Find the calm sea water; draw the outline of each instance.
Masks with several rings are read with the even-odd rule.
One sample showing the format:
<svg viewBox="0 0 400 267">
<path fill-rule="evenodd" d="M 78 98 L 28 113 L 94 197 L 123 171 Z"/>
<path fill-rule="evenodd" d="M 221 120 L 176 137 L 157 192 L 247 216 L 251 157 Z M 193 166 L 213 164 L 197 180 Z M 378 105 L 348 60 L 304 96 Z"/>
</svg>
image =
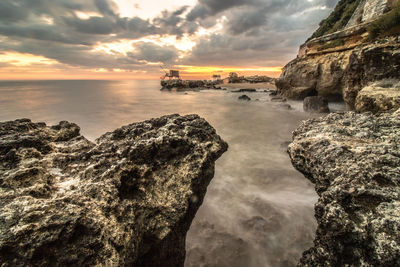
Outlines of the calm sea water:
<svg viewBox="0 0 400 267">
<path fill-rule="evenodd" d="M 313 214 L 313 204 L 318 200 L 312 185 L 299 173 L 293 169 L 286 151 L 286 142 L 291 140 L 291 133 L 301 121 L 311 116 L 301 111 L 301 103 L 289 102 L 296 109 L 288 110 L 276 103 L 270 102 L 270 97 L 264 93 L 253 93 L 247 95 L 260 101 L 242 102 L 238 101 L 238 94 L 222 91 L 208 91 L 181 93 L 173 92 L 160 92 L 159 81 L 34 81 L 12 82 L 0 82 L 0 121 L 13 120 L 17 118 L 29 118 L 36 122 L 43 121 L 50 125 L 62 120 L 67 120 L 79 124 L 83 135 L 92 140 L 104 133 L 126 124 L 174 113 L 187 114 L 196 113 L 205 118 L 229 144 L 229 150 L 217 162 L 215 176 L 209 187 L 204 203 L 195 218 L 187 238 L 187 253 L 186 266 L 230 266 L 294 266 L 304 250 L 312 245 L 316 224 Z"/>
</svg>

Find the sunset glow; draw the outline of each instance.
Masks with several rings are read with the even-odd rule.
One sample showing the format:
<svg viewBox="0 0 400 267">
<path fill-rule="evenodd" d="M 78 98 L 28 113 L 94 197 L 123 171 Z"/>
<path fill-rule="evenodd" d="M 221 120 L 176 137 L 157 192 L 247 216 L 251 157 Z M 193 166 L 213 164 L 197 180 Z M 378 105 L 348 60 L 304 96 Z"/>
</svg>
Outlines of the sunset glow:
<svg viewBox="0 0 400 267">
<path fill-rule="evenodd" d="M 331 8 L 321 2 L 304 0 L 300 10 L 289 10 L 289 6 L 274 2 L 277 8 L 270 9 L 282 11 L 263 11 L 262 4 L 269 8 L 269 2 L 256 4 L 249 2 L 244 6 L 240 2 L 181 0 L 169 1 L 147 0 L 107 0 L 95 1 L 71 0 L 68 5 L 58 0 L 39 4 L 33 7 L 28 0 L 22 0 L 17 6 L 12 0 L 4 0 L 10 16 L 0 18 L 0 80 L 15 79 L 157 79 L 164 74 L 160 67 L 180 70 L 184 79 L 206 79 L 216 73 L 226 76 L 231 72 L 236 72 L 240 75 L 268 75 L 274 77 L 279 76 L 283 65 L 297 53 L 297 48 L 304 40 Z"/>
</svg>

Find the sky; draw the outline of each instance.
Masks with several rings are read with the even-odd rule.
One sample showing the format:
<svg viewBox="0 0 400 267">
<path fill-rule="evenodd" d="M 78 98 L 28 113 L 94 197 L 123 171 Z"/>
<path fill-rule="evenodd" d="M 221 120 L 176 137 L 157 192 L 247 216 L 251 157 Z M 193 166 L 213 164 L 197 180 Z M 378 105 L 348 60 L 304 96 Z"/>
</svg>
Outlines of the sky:
<svg viewBox="0 0 400 267">
<path fill-rule="evenodd" d="M 318 26 L 319 22 L 328 16 L 338 0 L 148 0 L 0 0 L 0 79 L 157 79 L 164 74 L 161 65 L 168 69 L 179 69 L 184 79 L 209 78 L 213 73 L 224 76 L 233 71 L 243 75 L 268 75 L 274 77 L 279 76 L 281 68 L 296 56 L 299 47 L 312 33 Z"/>
</svg>

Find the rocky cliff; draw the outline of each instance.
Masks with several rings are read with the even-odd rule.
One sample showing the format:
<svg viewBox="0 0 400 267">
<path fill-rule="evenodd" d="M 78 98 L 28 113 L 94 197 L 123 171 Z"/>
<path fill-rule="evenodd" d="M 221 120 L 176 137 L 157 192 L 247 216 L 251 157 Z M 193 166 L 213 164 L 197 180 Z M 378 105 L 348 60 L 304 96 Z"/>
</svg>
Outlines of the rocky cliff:
<svg viewBox="0 0 400 267">
<path fill-rule="evenodd" d="M 288 149 L 293 165 L 309 179 L 315 186 L 319 199 L 315 207 L 315 214 L 318 224 L 314 246 L 303 254 L 299 266 L 400 266 L 400 114 L 400 110 L 393 113 L 385 113 L 378 115 L 373 115 L 369 113 L 358 114 L 351 112 L 340 114 L 331 114 L 325 117 L 305 121 L 293 134 L 293 142 Z"/>
<path fill-rule="evenodd" d="M 172 115 L 126 126 L 104 135 L 92 143 L 79 134 L 80 129 L 76 124 L 63 122 L 51 127 L 25 119 L 0 123 L 0 266 L 183 266 L 185 255 L 185 237 L 195 213 L 201 204 L 208 185 L 213 176 L 215 162 L 227 148 L 226 144 L 206 121 L 196 115 L 181 116 Z"/>
<path fill-rule="evenodd" d="M 354 109 L 358 92 L 364 87 L 373 82 L 388 78 L 395 79 L 400 79 L 400 40 L 398 34 L 398 21 L 400 17 L 400 4 L 389 4 L 390 1 L 373 0 L 347 1 L 351 4 L 345 5 L 346 1 L 340 1 L 338 6 L 329 18 L 323 22 L 314 35 L 315 37 L 301 46 L 298 57 L 285 66 L 280 78 L 275 81 L 279 93 L 289 98 L 302 99 L 308 96 L 321 96 L 332 99 L 343 99 L 347 104 L 349 109 Z M 341 9 L 354 12 L 351 16 L 336 16 Z M 333 33 L 328 29 L 333 29 L 334 25 L 346 25 Z M 354 11 L 354 4 L 359 5 Z M 385 14 L 392 6 L 392 10 Z M 372 38 L 372 34 L 377 36 Z"/>
</svg>

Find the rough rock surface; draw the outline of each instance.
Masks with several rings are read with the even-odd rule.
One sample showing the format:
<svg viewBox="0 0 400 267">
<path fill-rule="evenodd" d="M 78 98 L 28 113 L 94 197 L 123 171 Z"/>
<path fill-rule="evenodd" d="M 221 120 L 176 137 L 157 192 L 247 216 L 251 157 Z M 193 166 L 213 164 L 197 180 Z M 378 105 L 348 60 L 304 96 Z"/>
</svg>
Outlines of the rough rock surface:
<svg viewBox="0 0 400 267">
<path fill-rule="evenodd" d="M 284 68 L 280 78 L 276 80 L 276 85 L 280 94 L 287 97 L 297 99 L 303 99 L 308 96 L 322 96 L 328 99 L 342 97 L 350 109 L 354 109 L 356 97 L 359 91 L 368 84 L 372 82 L 388 78 L 400 78 L 400 41 L 399 37 L 392 37 L 372 43 L 359 45 L 354 48 L 343 51 L 334 51 L 327 53 L 322 53 L 303 57 L 299 57 L 287 64 Z"/>
<path fill-rule="evenodd" d="M 372 84 L 363 88 L 358 94 L 356 99 L 355 106 L 356 111 L 362 112 L 369 111 L 376 113 L 383 111 L 391 111 L 396 110 L 400 108 L 400 80 L 384 80 Z"/>
<path fill-rule="evenodd" d="M 325 97 L 317 96 L 309 96 L 311 97 L 306 97 L 303 102 L 303 110 L 307 112 L 327 113 L 329 113 L 329 107 L 327 99 L 323 98 Z"/>
<path fill-rule="evenodd" d="M 81 136 L 77 125 L 65 121 L 51 127 L 25 119 L 0 123 L 0 266 L 183 266 L 185 255 L 185 237 L 195 213 L 201 204 L 208 185 L 214 174 L 214 163 L 227 149 L 227 145 L 207 122 L 196 115 L 171 115 L 125 126 L 102 136 L 93 143 Z"/>
<path fill-rule="evenodd" d="M 384 113 L 375 116 L 370 113 L 357 114 L 353 112 L 340 114 L 334 113 L 321 118 L 305 121 L 293 134 L 293 142 L 288 149 L 293 165 L 307 177 L 315 186 L 319 199 L 315 207 L 315 214 L 318 224 L 314 246 L 303 254 L 299 266 L 400 266 L 400 127 L 400 110 L 393 113 Z"/>
</svg>

